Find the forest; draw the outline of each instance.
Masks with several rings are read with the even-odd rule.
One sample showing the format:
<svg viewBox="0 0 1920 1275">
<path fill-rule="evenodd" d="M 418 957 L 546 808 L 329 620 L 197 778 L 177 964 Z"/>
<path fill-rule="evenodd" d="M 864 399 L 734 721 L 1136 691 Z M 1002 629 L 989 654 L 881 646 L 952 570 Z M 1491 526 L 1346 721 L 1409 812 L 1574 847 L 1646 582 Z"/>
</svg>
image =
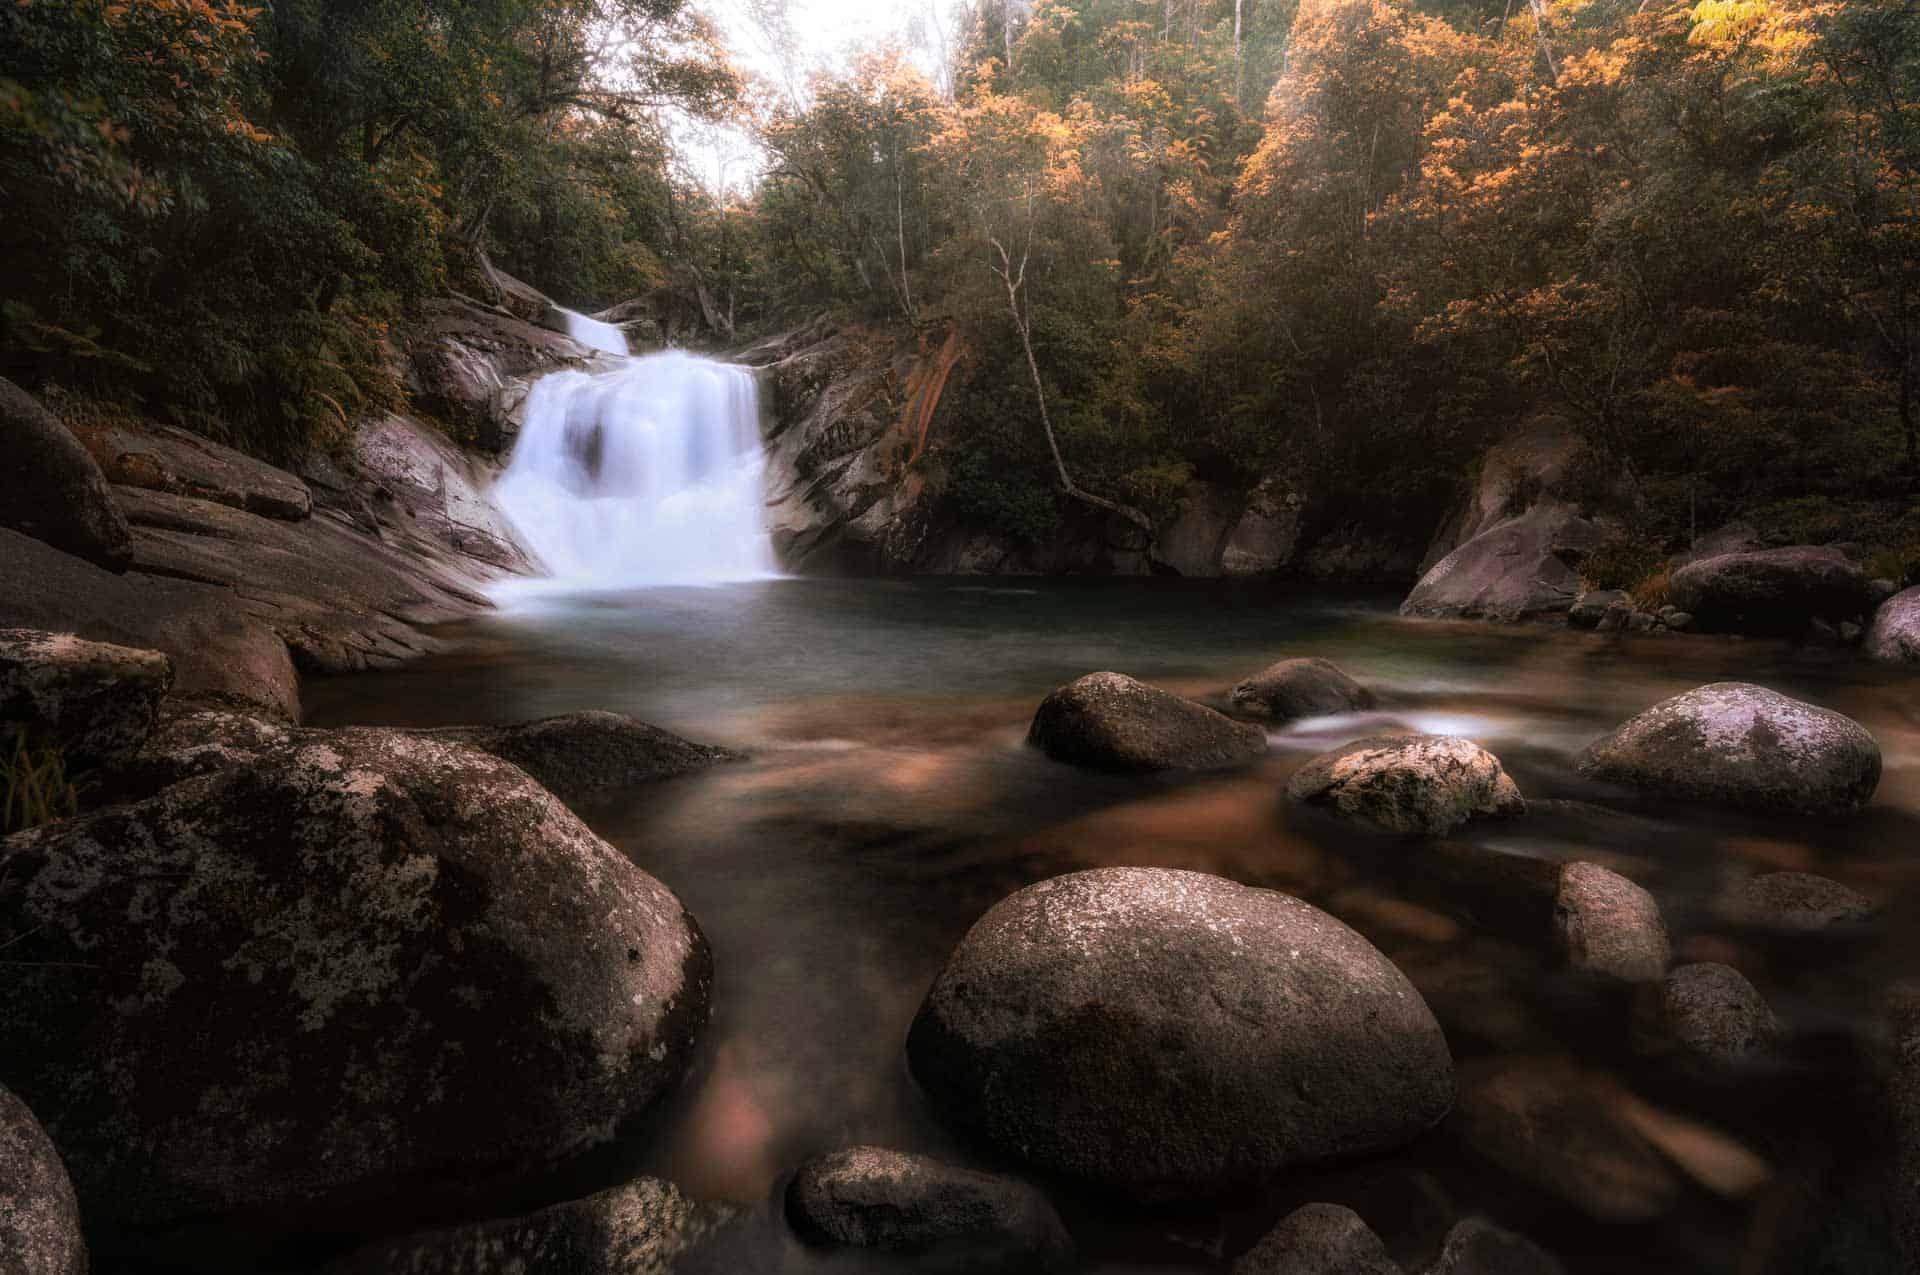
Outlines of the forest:
<svg viewBox="0 0 1920 1275">
<path fill-rule="evenodd" d="M 1636 522 L 1590 574 L 1619 585 L 1728 518 L 1753 518 L 1791 540 L 1862 542 L 1897 582 L 1920 561 L 1920 7 L 1908 0 L 1032 0 L 983 0 L 903 42 L 809 75 L 779 0 L 746 5 L 758 41 L 784 56 L 782 74 L 744 71 L 716 18 L 688 0 L 28 0 L 0 9 L 0 243 L 10 278 L 0 316 L 0 371 L 81 411 L 138 410 L 267 457 L 325 444 L 398 393 L 383 343 L 431 295 L 487 295 L 489 262 L 584 310 L 644 297 L 697 298 L 709 343 L 721 348 L 831 312 L 848 322 L 959 342 L 963 360 L 922 465 L 968 516 L 1014 537 L 1045 538 L 1074 497 L 1152 520 L 1192 478 L 1247 490 L 1270 475 L 1335 496 L 1370 520 L 1428 525 L 1485 446 L 1526 420 L 1555 419 L 1578 432 L 1594 485 L 1630 485 Z M 698 128 L 737 129 L 761 155 L 753 178 L 714 191 L 683 151 Z"/>
</svg>

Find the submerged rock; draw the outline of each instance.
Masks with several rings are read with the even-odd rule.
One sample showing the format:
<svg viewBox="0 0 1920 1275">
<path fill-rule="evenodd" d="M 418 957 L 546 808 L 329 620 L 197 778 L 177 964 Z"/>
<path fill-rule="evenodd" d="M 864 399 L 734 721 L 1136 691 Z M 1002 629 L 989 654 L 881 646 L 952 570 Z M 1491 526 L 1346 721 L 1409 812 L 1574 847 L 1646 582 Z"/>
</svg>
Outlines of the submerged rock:
<svg viewBox="0 0 1920 1275">
<path fill-rule="evenodd" d="M 1814 619 L 1841 620 L 1861 615 L 1870 607 L 1866 574 L 1839 550 L 1816 545 L 1730 552 L 1689 562 L 1671 575 L 1669 588 L 1672 601 L 1705 629 L 1750 632 L 1799 632 Z"/>
<path fill-rule="evenodd" d="M 1566 1275 L 1565 1268 L 1558 1260 L 1525 1237 L 1499 1227 L 1481 1218 L 1468 1218 L 1456 1224 L 1446 1237 L 1441 1254 L 1424 1275 Z"/>
<path fill-rule="evenodd" d="M 943 1269 L 1029 1271 L 1058 1268 L 1070 1263 L 1073 1246 L 1056 1212 L 1041 1192 L 1023 1182 L 951 1166 L 925 1156 L 875 1147 L 856 1147 L 820 1155 L 802 1165 L 786 1192 L 786 1214 L 794 1229 L 811 1242 L 928 1255 Z"/>
<path fill-rule="evenodd" d="M 1242 712 L 1283 722 L 1304 718 L 1351 712 L 1374 707 L 1374 695 L 1331 661 L 1317 658 L 1297 658 L 1279 661 L 1233 687 L 1228 695 L 1232 705 Z"/>
<path fill-rule="evenodd" d="M 1618 1115 L 1611 1087 L 1599 1077 L 1557 1060 L 1504 1059 L 1477 1066 L 1462 1074 L 1458 1105 L 1448 1123 L 1449 1130 L 1470 1150 L 1522 1181 L 1549 1192 L 1598 1221 L 1617 1224 L 1649 1222 L 1666 1214 L 1679 1198 L 1682 1184 L 1667 1161 Z"/>
<path fill-rule="evenodd" d="M 913 1025 L 907 1047 L 914 1074 L 946 1118 L 1005 1153 L 1043 1170 L 1148 1200 L 1208 1195 L 1323 1160 L 1390 1149 L 1414 1139 L 1446 1113 L 1452 1094 L 1452 1065 L 1445 1038 L 1418 991 L 1394 965 L 1350 928 L 1298 899 L 1197 872 L 1112 867 L 1070 874 L 1027 887 L 997 904 L 968 933 L 939 975 Z"/>
<path fill-rule="evenodd" d="M 1868 925 L 1879 915 L 1878 905 L 1862 894 L 1838 882 L 1814 874 L 1795 872 L 1779 872 L 1756 875 L 1740 883 L 1720 905 L 1724 916 L 1736 923 L 1788 933 L 1810 933 Z"/>
<path fill-rule="evenodd" d="M 31 744 L 57 746 L 71 766 L 110 766 L 127 761 L 137 753 L 151 733 L 160 702 L 173 684 L 173 668 L 167 657 L 157 652 L 81 640 L 71 635 L 24 629 L 0 629 L 0 744 L 7 744 L 16 730 L 24 730 Z"/>
<path fill-rule="evenodd" d="M 1267 752 L 1266 735 L 1257 727 L 1232 720 L 1204 706 L 1117 673 L 1097 671 L 1056 690 L 1041 703 L 1030 728 L 1029 739 L 1056 760 L 1097 769 L 1123 771 L 1214 768 L 1247 764 Z"/>
<path fill-rule="evenodd" d="M 699 928 L 667 889 L 599 839 L 518 769 L 473 750 L 377 729 L 305 736 L 274 756 L 175 785 L 148 800 L 16 836 L 3 843 L 9 869 L 0 897 L 0 936 L 18 965 L 0 986 L 0 1048 L 10 1080 L 57 1133 L 89 1221 L 125 1228 L 157 1227 L 191 1218 L 272 1216 L 277 1230 L 335 1226 L 368 1210 L 524 1175 L 603 1140 L 681 1078 L 708 1008 L 711 960 Z"/>
<path fill-rule="evenodd" d="M 1560 949 L 1570 969 L 1636 983 L 1661 980 L 1671 957 L 1669 934 L 1657 903 L 1647 891 L 1616 873 L 1592 863 L 1576 862 L 1563 867 L 1555 903 L 1554 926 Z"/>
<path fill-rule="evenodd" d="M 740 755 L 727 749 L 694 743 L 625 714 L 589 710 L 503 727 L 458 727 L 416 732 L 427 737 L 467 744 L 518 766 L 570 805 L 654 780 L 685 774 Z"/>
<path fill-rule="evenodd" d="M 1867 805 L 1881 776 L 1881 752 L 1871 733 L 1848 717 L 1752 684 L 1723 681 L 1703 686 L 1652 706 L 1588 748 L 1577 760 L 1577 770 L 1588 776 L 1667 796 L 1763 810 L 1800 813 L 1849 813 Z"/>
<path fill-rule="evenodd" d="M 0 524 L 115 573 L 124 572 L 133 560 L 132 532 L 97 463 L 74 434 L 35 399 L 9 381 L 0 378 L 0 436 L 6 443 L 0 450 Z"/>
<path fill-rule="evenodd" d="M 1442 836 L 1481 816 L 1503 817 L 1523 813 L 1526 805 L 1517 787 L 1494 756 L 1467 739 L 1439 735 L 1382 736 L 1363 738 L 1309 760 L 1290 780 L 1287 791 L 1292 800 L 1331 807 L 1339 813 L 1384 831 L 1406 835 Z"/>
<path fill-rule="evenodd" d="M 9 1275 L 87 1275 L 88 1257 L 74 1191 L 57 1149 L 22 1101 L 0 1085 L 0 1270 Z"/>
<path fill-rule="evenodd" d="M 654 1178 L 643 1178 L 580 1200 L 552 1206 L 529 1215 L 452 1227 L 380 1242 L 355 1253 L 327 1268 L 328 1275 L 727 1275 L 746 1269 L 733 1251 L 742 1214 L 734 1205 L 690 1201 L 674 1184 Z"/>
<path fill-rule="evenodd" d="M 1393 1262 L 1383 1242 L 1355 1211 L 1337 1204 L 1318 1203 L 1305 1205 L 1289 1214 L 1234 1263 L 1230 1275 L 1399 1275 L 1399 1267 Z"/>
</svg>

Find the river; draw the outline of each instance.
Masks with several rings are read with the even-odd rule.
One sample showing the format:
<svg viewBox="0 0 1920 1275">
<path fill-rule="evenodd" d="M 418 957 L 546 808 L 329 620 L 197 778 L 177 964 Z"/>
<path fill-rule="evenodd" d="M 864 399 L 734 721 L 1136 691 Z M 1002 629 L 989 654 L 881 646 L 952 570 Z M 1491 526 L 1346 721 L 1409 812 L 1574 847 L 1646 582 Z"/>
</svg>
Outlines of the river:
<svg viewBox="0 0 1920 1275">
<path fill-rule="evenodd" d="M 1920 970 L 1920 740 L 1912 681 L 1841 652 L 1727 638 L 1622 637 L 1399 620 L 1387 598 L 1305 594 L 1252 583 L 1078 580 L 773 580 L 730 585 L 530 596 L 442 632 L 448 651 L 404 670 L 308 684 L 315 725 L 505 723 L 587 708 L 623 710 L 698 740 L 737 746 L 749 759 L 623 794 L 582 812 L 599 833 L 676 891 L 708 933 L 718 966 L 714 1015 L 693 1074 L 649 1129 L 583 1173 L 609 1178 L 637 1170 L 673 1178 L 694 1195 L 764 1204 L 806 1155 L 850 1143 L 880 1143 L 980 1164 L 937 1123 L 907 1073 L 901 1044 L 920 1000 L 951 947 L 988 906 L 1021 885 L 1079 867 L 1124 864 L 1194 868 L 1298 894 L 1359 929 L 1407 972 L 1429 1000 L 1459 1061 L 1565 1054 L 1616 1079 L 1699 1152 L 1683 1198 L 1657 1223 L 1603 1227 L 1547 1193 L 1486 1167 L 1439 1132 L 1384 1160 L 1291 1178 L 1268 1193 L 1197 1209 L 1150 1213 L 1056 1192 L 1092 1270 L 1217 1269 L 1290 1206 L 1317 1198 L 1356 1206 L 1410 1268 L 1431 1255 L 1450 1216 L 1479 1210 L 1531 1235 L 1580 1272 L 1816 1270 L 1897 1271 L 1865 1163 L 1884 1135 L 1868 1097 L 1880 993 L 1895 976 Z M 1569 764 L 1580 747 L 1659 698 L 1723 678 L 1755 681 L 1850 714 L 1879 737 L 1887 769 L 1873 807 L 1854 820 L 1796 821 L 1642 803 L 1581 780 Z M 1538 884 L 1555 862 L 1581 857 L 1627 872 L 1659 897 L 1681 960 L 1726 960 L 1754 979 L 1790 1031 L 1786 1063 L 1755 1098 L 1699 1091 L 1629 1048 L 1623 1027 L 1554 968 Z M 1047 691 L 1085 672 L 1111 668 L 1218 705 L 1232 682 L 1292 654 L 1330 657 L 1378 693 L 1378 711 L 1276 729 L 1264 764 L 1224 775 L 1129 777 L 1093 774 L 1050 762 L 1023 743 L 1030 714 Z M 1534 805 L 1531 814 L 1435 844 L 1380 842 L 1303 818 L 1281 799 L 1286 776 L 1312 753 L 1380 729 L 1461 733 L 1499 755 Z M 1883 902 L 1885 922 L 1864 939 L 1767 942 L 1721 924 L 1713 902 L 1739 876 L 1778 869 L 1816 870 Z M 1710 1188 L 1714 1167 L 1739 1151 L 1765 1162 L 1770 1181 L 1730 1197 Z M 817 1262 L 789 1245 L 795 1270 Z"/>
</svg>

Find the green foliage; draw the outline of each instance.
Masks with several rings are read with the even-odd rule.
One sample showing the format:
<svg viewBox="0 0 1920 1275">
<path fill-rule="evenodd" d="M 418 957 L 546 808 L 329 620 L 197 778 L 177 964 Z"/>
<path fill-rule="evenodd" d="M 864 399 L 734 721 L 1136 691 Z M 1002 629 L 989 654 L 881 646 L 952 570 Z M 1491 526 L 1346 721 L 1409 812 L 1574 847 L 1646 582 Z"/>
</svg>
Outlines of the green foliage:
<svg viewBox="0 0 1920 1275">
<path fill-rule="evenodd" d="M 14 731 L 4 747 L 0 747 L 0 836 L 26 830 L 76 814 L 78 802 L 77 789 L 68 778 L 64 754 L 56 748 L 31 746 L 25 731 Z"/>
</svg>

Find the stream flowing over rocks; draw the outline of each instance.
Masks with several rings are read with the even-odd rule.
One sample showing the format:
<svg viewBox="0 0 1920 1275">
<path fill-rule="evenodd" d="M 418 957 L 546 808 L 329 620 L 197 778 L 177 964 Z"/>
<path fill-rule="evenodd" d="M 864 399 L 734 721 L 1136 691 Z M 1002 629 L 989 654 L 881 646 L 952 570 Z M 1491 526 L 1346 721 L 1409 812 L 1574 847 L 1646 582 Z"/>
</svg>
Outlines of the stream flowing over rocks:
<svg viewBox="0 0 1920 1275">
<path fill-rule="evenodd" d="M 1032 1167 L 1146 1200 L 1202 1196 L 1265 1180 L 1284 1170 L 1395 1147 L 1421 1135 L 1447 1112 L 1453 1093 L 1452 1064 L 1445 1039 L 1419 992 L 1380 952 L 1332 917 L 1292 897 L 1195 872 L 1115 868 L 1076 873 L 1031 885 L 996 905 L 968 932 L 927 995 L 907 1043 L 914 1074 L 953 1125 Z"/>
</svg>

